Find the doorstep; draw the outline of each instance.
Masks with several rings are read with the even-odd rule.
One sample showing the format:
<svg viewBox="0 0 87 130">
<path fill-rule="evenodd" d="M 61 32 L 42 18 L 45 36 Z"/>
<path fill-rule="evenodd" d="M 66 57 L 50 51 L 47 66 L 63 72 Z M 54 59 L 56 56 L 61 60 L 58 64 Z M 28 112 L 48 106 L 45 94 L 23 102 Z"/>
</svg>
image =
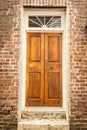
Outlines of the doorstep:
<svg viewBox="0 0 87 130">
<path fill-rule="evenodd" d="M 52 109 L 48 111 L 41 111 L 43 110 L 39 111 L 36 111 L 32 109 L 31 112 L 29 109 L 25 109 L 23 112 L 22 110 L 21 119 L 18 123 L 18 130 L 69 130 L 69 123 L 67 122 L 66 115 L 65 111 L 60 111 L 52 110 Z"/>
</svg>

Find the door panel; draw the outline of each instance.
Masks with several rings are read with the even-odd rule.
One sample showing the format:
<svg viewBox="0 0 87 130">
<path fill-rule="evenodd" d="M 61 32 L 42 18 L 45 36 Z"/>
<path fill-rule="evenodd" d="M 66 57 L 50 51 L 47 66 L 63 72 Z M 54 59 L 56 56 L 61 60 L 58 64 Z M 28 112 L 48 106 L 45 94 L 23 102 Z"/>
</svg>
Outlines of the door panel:
<svg viewBox="0 0 87 130">
<path fill-rule="evenodd" d="M 29 53 L 30 58 L 30 62 L 37 61 L 35 62 L 40 62 L 41 56 L 41 42 L 40 44 L 41 37 L 39 36 L 30 36 L 30 55 Z"/>
<path fill-rule="evenodd" d="M 39 106 L 43 105 L 44 95 L 44 91 L 43 93 L 44 89 L 44 34 L 34 33 L 36 34 L 30 33 L 28 33 L 27 36 L 27 65 L 26 69 L 27 77 L 26 82 L 27 86 L 26 91 L 26 105 L 29 106 Z"/>
<path fill-rule="evenodd" d="M 59 61 L 59 51 L 58 38 L 57 36 L 49 36 L 48 39 L 48 61 L 50 62 L 54 62 Z"/>
<path fill-rule="evenodd" d="M 27 33 L 27 61 L 26 72 L 27 76 L 26 83 L 26 105 L 29 106 L 62 106 L 62 36 L 61 34 L 51 33 Z"/>
<path fill-rule="evenodd" d="M 41 85 L 41 73 L 37 73 L 33 72 L 35 73 L 29 73 L 29 97 L 32 98 L 36 98 L 40 99 Z M 38 90 L 39 90 L 39 91 L 38 92 Z"/>
<path fill-rule="evenodd" d="M 58 99 L 59 97 L 60 90 L 59 89 L 60 81 L 59 77 L 60 79 L 59 73 L 48 73 L 48 99 Z"/>
<path fill-rule="evenodd" d="M 62 65 L 61 67 L 62 63 L 61 65 L 62 59 L 61 61 L 62 54 L 61 49 L 62 51 L 61 40 L 61 34 L 45 34 L 45 102 L 46 106 L 61 106 L 62 104 L 62 79 L 61 75 L 62 77 L 62 68 L 61 70 Z"/>
</svg>

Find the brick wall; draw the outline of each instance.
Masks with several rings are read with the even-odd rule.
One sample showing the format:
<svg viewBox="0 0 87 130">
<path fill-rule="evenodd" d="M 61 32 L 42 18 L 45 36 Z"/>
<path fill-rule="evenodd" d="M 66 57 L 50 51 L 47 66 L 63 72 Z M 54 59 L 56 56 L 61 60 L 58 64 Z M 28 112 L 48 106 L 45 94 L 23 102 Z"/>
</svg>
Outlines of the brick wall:
<svg viewBox="0 0 87 130">
<path fill-rule="evenodd" d="M 0 0 L 0 129 L 11 130 L 16 130 L 17 128 L 18 108 L 18 95 L 19 81 L 20 73 L 19 75 L 20 63 L 19 65 L 20 57 L 20 43 L 21 45 L 20 38 L 20 20 L 21 8 L 21 4 L 37 6 L 61 6 L 67 5 L 69 8 L 69 17 L 70 21 L 69 32 L 69 62 L 70 70 L 69 97 L 69 111 L 70 129 L 73 130 L 86 130 L 87 128 L 87 38 L 85 35 L 85 29 L 84 29 L 87 22 L 87 0 L 22 0 Z"/>
<path fill-rule="evenodd" d="M 19 0 L 0 0 L 0 130 L 16 130 L 17 128 L 17 115 L 18 97 L 19 77 L 19 65 L 20 47 L 20 27 L 19 29 L 20 23 L 20 7 L 18 1 Z"/>
<path fill-rule="evenodd" d="M 72 129 L 70 130 L 80 130 L 82 128 L 85 130 L 87 129 L 87 37 L 85 37 L 85 29 L 84 29 L 87 22 L 87 1 L 85 0 L 80 0 L 76 2 L 75 0 L 71 2 L 70 7 L 70 11 L 69 15 L 70 19 L 70 40 L 69 44 L 70 62 L 70 87 L 69 85 L 70 91 L 70 115 L 70 125 Z"/>
</svg>

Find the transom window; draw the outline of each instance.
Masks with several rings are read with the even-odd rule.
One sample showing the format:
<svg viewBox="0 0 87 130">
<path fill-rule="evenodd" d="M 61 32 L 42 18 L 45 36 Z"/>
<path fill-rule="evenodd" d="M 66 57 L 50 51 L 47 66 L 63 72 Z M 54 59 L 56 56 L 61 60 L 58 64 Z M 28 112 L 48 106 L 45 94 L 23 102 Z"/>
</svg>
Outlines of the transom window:
<svg viewBox="0 0 87 130">
<path fill-rule="evenodd" d="M 29 16 L 28 23 L 28 27 L 31 27 L 36 28 L 34 27 L 39 28 L 61 28 L 61 16 Z"/>
</svg>

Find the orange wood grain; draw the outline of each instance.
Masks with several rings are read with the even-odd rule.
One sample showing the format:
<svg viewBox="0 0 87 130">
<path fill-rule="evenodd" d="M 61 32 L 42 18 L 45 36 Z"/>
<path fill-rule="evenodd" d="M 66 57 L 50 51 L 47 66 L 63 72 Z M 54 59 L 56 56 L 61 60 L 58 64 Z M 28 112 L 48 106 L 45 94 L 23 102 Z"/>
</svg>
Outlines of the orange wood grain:
<svg viewBox="0 0 87 130">
<path fill-rule="evenodd" d="M 52 33 L 27 33 L 27 46 L 26 51 L 27 49 L 26 58 L 26 106 L 62 106 L 62 34 Z"/>
</svg>

